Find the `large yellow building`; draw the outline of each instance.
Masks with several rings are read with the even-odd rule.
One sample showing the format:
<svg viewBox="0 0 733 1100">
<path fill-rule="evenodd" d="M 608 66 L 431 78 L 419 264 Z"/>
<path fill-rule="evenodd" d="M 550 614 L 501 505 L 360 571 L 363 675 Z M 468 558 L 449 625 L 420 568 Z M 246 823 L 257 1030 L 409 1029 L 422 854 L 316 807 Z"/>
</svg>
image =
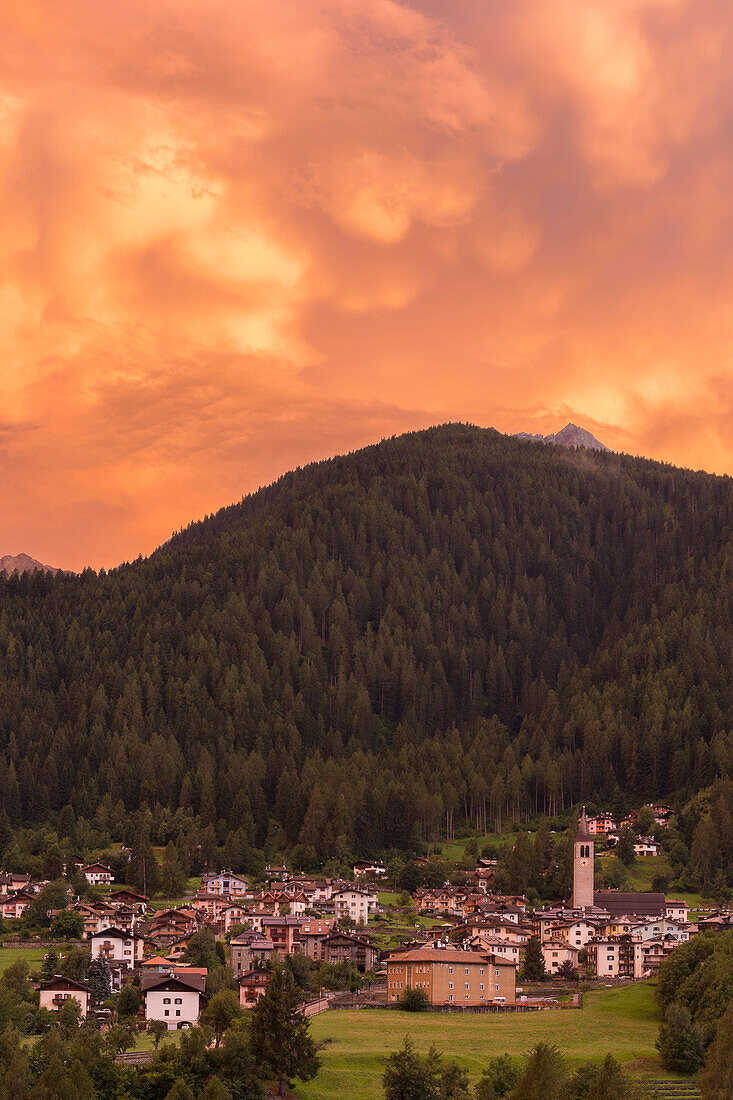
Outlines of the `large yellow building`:
<svg viewBox="0 0 733 1100">
<path fill-rule="evenodd" d="M 457 948 L 416 948 L 389 957 L 386 964 L 387 974 L 387 1000 L 391 1003 L 398 1002 L 406 988 L 421 989 L 426 993 L 431 1005 L 452 1004 L 466 1006 L 478 1006 L 491 1003 L 512 1004 L 516 1003 L 516 965 L 505 958 L 488 953 L 462 950 Z"/>
</svg>

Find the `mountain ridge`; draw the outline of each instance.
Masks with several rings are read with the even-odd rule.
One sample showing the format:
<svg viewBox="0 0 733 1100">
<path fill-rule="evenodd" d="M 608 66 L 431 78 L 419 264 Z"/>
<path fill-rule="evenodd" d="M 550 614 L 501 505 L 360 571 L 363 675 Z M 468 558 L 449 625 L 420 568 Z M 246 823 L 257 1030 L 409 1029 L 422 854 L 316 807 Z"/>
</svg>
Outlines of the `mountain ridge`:
<svg viewBox="0 0 733 1100">
<path fill-rule="evenodd" d="M 8 555 L 0 556 L 0 572 L 10 574 L 16 571 L 20 573 L 41 571 L 49 573 L 53 575 L 63 571 L 58 568 L 44 564 L 25 553 L 21 553 L 17 555 Z"/>
<path fill-rule="evenodd" d="M 551 433 L 547 435 L 528 433 L 524 432 L 514 433 L 514 437 L 524 441 L 539 442 L 553 444 L 567 448 L 582 448 L 606 452 L 611 452 L 609 448 L 586 429 L 570 422 L 565 427 L 556 433 Z"/>
</svg>

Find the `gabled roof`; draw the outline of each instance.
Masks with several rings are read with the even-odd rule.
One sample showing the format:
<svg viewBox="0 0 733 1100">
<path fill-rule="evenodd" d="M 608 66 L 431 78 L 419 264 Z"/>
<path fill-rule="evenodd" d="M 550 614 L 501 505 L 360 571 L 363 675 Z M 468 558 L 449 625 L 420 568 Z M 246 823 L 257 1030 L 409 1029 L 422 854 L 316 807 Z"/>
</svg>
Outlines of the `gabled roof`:
<svg viewBox="0 0 733 1100">
<path fill-rule="evenodd" d="M 113 925 L 92 933 L 92 940 L 106 935 L 124 940 L 137 939 L 143 939 L 143 937 L 131 931 L 122 930 Z"/>
<path fill-rule="evenodd" d="M 327 944 L 337 941 L 343 941 L 360 946 L 377 950 L 372 942 L 366 937 L 355 935 L 350 935 L 347 931 L 339 930 L 331 933 L 326 937 L 325 942 Z"/>
<path fill-rule="evenodd" d="M 56 975 L 52 979 L 42 982 L 39 987 L 40 990 L 60 990 L 73 989 L 89 994 L 89 986 L 60 975 Z"/>
<path fill-rule="evenodd" d="M 650 892 L 635 892 L 631 893 L 612 890 L 595 891 L 594 898 L 595 906 L 600 907 L 608 911 L 612 918 L 617 918 L 623 916 L 633 917 L 642 916 L 647 917 L 664 916 L 666 911 L 666 902 L 664 893 Z"/>
<path fill-rule="evenodd" d="M 273 971 L 263 970 L 251 970 L 242 974 L 239 980 L 239 985 L 267 984 L 271 979 L 273 975 Z"/>
<path fill-rule="evenodd" d="M 177 975 L 175 976 L 163 976 L 159 980 L 155 980 L 155 976 L 150 976 L 154 979 L 148 984 L 146 983 L 142 993 L 146 994 L 154 990 L 165 991 L 171 991 L 194 992 L 200 996 L 204 993 L 198 976 L 192 975 L 188 978 Z"/>
</svg>

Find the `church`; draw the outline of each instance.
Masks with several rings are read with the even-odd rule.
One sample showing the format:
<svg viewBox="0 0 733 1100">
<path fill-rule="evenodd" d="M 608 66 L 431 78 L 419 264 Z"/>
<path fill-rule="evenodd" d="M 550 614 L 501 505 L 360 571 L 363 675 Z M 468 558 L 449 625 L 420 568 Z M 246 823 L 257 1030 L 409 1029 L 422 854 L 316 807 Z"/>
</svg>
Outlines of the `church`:
<svg viewBox="0 0 733 1100">
<path fill-rule="evenodd" d="M 588 914 L 605 913 L 613 917 L 658 918 L 666 914 L 666 902 L 664 893 L 648 892 L 627 893 L 616 890 L 595 890 L 594 869 L 595 850 L 593 837 L 589 832 L 585 809 L 583 808 L 574 845 L 573 862 L 573 887 L 572 908 Z"/>
</svg>

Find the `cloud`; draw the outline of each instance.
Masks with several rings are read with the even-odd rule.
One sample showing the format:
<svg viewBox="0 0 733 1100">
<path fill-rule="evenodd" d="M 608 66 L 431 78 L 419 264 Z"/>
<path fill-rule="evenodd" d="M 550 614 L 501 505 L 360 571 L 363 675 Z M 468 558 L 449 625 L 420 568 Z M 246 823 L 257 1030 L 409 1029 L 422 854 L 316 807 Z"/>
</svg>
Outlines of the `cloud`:
<svg viewBox="0 0 733 1100">
<path fill-rule="evenodd" d="M 0 13 L 0 321 L 4 335 L 3 402 L 0 412 L 0 550 L 24 550 L 61 566 L 108 565 L 151 549 L 176 527 L 299 464 L 397 432 L 453 417 L 511 430 L 583 420 L 611 445 L 721 472 L 733 468 L 730 432 L 732 256 L 730 58 L 733 30 L 724 0 L 485 0 L 312 0 L 223 0 L 101 5 L 88 0 L 23 0 Z"/>
</svg>

